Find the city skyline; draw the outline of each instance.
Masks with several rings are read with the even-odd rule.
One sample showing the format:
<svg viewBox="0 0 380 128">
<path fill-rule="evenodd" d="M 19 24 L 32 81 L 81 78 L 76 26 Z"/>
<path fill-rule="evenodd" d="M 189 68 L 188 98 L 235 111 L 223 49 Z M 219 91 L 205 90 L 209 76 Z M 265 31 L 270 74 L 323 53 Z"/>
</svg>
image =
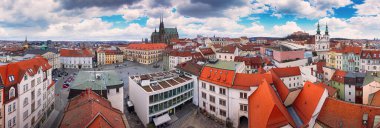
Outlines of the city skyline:
<svg viewBox="0 0 380 128">
<path fill-rule="evenodd" d="M 14 1 L 3 1 L 0 7 L 0 38 L 3 40 L 24 40 L 25 36 L 30 40 L 77 40 L 81 41 L 104 40 L 141 40 L 141 38 L 149 38 L 154 29 L 158 29 L 159 21 L 159 17 L 163 14 L 165 26 L 172 27 L 177 27 L 181 38 L 193 38 L 200 34 L 206 36 L 240 37 L 241 36 L 256 37 L 260 36 L 275 37 L 283 37 L 297 31 L 304 31 L 312 34 L 316 34 L 316 26 L 319 21 L 324 31 L 324 26 L 328 23 L 331 37 L 336 38 L 365 39 L 371 39 L 378 38 L 380 23 L 376 21 L 380 20 L 380 4 L 373 0 L 335 0 L 325 1 L 311 0 L 307 1 L 297 0 L 286 0 L 282 1 L 268 0 L 238 0 L 234 1 L 200 0 L 187 0 L 183 1 L 171 0 L 163 1 L 135 0 L 123 1 L 125 0 L 102 1 L 78 1 L 74 0 L 60 1 L 51 0 L 27 1 L 16 0 Z"/>
</svg>

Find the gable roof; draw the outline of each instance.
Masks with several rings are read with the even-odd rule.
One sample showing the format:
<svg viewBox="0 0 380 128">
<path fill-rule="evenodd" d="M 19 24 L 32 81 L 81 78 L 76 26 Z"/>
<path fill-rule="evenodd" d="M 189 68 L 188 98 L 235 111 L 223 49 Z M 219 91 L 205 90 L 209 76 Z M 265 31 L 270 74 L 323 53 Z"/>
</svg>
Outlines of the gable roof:
<svg viewBox="0 0 380 128">
<path fill-rule="evenodd" d="M 327 126 L 328 127 L 348 127 L 359 128 L 366 127 L 370 128 L 374 127 L 379 124 L 374 124 L 374 120 L 375 116 L 380 116 L 380 107 L 369 106 L 365 105 L 351 103 L 343 101 L 328 97 L 325 102 L 317 118 L 317 121 L 323 125 Z M 363 124 L 363 116 L 368 113 L 368 117 L 367 126 Z"/>
<path fill-rule="evenodd" d="M 235 75 L 235 71 L 233 70 L 229 70 L 217 68 L 206 66 L 202 69 L 199 79 L 201 80 L 215 84 L 222 86 L 228 87 L 232 87 L 233 83 L 233 80 Z"/>
<path fill-rule="evenodd" d="M 304 123 L 308 123 L 312 117 L 317 108 L 318 104 L 321 100 L 324 100 L 323 97 L 322 97 L 325 91 L 325 88 L 322 87 L 312 83 L 310 81 L 306 81 L 304 85 L 304 86 L 294 102 L 293 103 L 293 107 L 297 113 L 298 115 Z"/>
<path fill-rule="evenodd" d="M 380 91 L 378 91 L 369 95 L 369 103 L 368 104 L 372 106 L 375 106 L 380 107 Z"/>
<path fill-rule="evenodd" d="M 295 124 L 292 118 L 289 114 L 285 107 L 282 103 L 278 98 L 272 87 L 270 86 L 266 80 L 263 80 L 263 81 L 260 85 L 257 90 L 250 95 L 248 99 L 248 123 L 249 127 L 260 127 L 275 128 L 283 126 L 290 124 L 290 125 L 295 126 Z"/>
<path fill-rule="evenodd" d="M 60 56 L 63 57 L 92 57 L 93 55 L 91 51 L 87 49 L 60 49 Z"/>
<path fill-rule="evenodd" d="M 277 75 L 278 74 L 275 74 L 273 70 L 270 70 L 270 72 L 272 76 L 273 83 L 278 93 L 281 100 L 284 101 L 285 101 L 288 96 L 290 92 L 290 90 L 288 88 L 283 82 Z"/>
<path fill-rule="evenodd" d="M 245 90 L 249 90 L 251 86 L 252 87 L 254 86 L 256 87 L 260 86 L 259 85 L 262 81 L 264 78 L 269 84 L 273 84 L 272 78 L 271 74 L 252 74 L 240 73 L 236 73 L 235 76 L 232 88 Z"/>
<path fill-rule="evenodd" d="M 188 62 L 190 61 L 186 62 L 185 62 L 177 65 L 176 68 L 192 74 L 198 76 L 199 76 L 202 70 L 202 67 L 204 67 L 193 62 Z"/>
<path fill-rule="evenodd" d="M 227 45 L 221 48 L 221 49 L 216 52 L 220 53 L 234 53 L 237 48 L 237 46 L 233 44 L 229 44 L 231 45 Z"/>
<path fill-rule="evenodd" d="M 277 76 L 281 78 L 284 77 L 290 77 L 297 76 L 301 75 L 301 72 L 299 67 L 286 67 L 284 68 L 273 68 L 271 69 Z"/>
<path fill-rule="evenodd" d="M 215 53 L 211 48 L 199 48 L 200 52 L 205 56 L 212 55 L 216 54 Z"/>
<path fill-rule="evenodd" d="M 332 97 L 337 93 L 337 89 L 331 86 L 329 86 L 323 83 L 317 83 L 317 85 L 322 87 L 326 89 L 327 89 L 328 93 L 329 96 Z"/>
<path fill-rule="evenodd" d="M 340 83 L 344 83 L 344 78 L 346 74 L 346 72 L 342 70 L 337 69 L 334 73 L 331 79 L 332 80 Z"/>
<path fill-rule="evenodd" d="M 126 125 L 123 119 L 123 113 L 116 109 L 112 107 L 110 102 L 90 90 L 87 90 L 79 95 L 70 100 L 65 110 L 63 118 L 60 123 L 60 127 L 64 128 L 69 127 L 76 127 L 76 128 L 89 126 L 100 127 L 99 125 L 104 124 L 101 126 L 121 127 L 125 127 Z M 100 115 L 103 118 L 99 118 Z"/>
<path fill-rule="evenodd" d="M 45 71 L 51 68 L 52 66 L 48 63 L 47 59 L 44 58 L 40 56 L 36 56 L 36 57 L 31 59 L 17 62 L 11 63 L 5 65 L 1 65 L 0 68 L 0 73 L 2 81 L 0 82 L 5 86 L 9 86 L 18 83 L 20 83 L 23 78 L 25 74 L 32 76 L 36 74 L 41 67 L 42 71 Z M 14 77 L 14 81 L 9 81 L 9 76 L 13 76 Z"/>
<path fill-rule="evenodd" d="M 234 59 L 235 62 L 244 62 L 246 66 L 257 66 L 261 67 L 264 63 L 262 59 L 263 58 L 256 56 L 258 57 L 250 57 L 240 56 L 236 56 Z"/>
</svg>

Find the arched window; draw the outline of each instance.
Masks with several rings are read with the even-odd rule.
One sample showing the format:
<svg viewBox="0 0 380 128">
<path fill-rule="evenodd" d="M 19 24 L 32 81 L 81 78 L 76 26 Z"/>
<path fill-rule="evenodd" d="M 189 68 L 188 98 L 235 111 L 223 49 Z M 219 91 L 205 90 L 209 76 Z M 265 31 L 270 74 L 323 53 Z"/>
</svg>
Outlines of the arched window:
<svg viewBox="0 0 380 128">
<path fill-rule="evenodd" d="M 9 98 L 15 97 L 15 88 L 13 87 L 11 87 L 9 91 Z"/>
</svg>

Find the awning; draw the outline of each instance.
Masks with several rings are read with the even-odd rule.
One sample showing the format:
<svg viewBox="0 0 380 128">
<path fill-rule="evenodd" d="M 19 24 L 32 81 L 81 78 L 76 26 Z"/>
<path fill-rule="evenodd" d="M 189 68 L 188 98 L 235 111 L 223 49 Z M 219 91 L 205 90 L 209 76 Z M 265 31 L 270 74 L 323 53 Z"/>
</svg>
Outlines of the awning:
<svg viewBox="0 0 380 128">
<path fill-rule="evenodd" d="M 164 114 L 164 115 L 154 118 L 153 119 L 155 125 L 158 126 L 171 120 L 170 116 L 168 115 L 170 114 Z"/>
</svg>

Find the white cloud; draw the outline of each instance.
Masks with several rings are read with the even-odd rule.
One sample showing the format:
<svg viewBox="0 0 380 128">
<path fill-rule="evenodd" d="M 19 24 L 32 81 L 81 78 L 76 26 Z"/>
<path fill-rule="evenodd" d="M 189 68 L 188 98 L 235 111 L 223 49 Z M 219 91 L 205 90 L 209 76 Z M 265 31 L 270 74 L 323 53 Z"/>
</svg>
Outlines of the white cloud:
<svg viewBox="0 0 380 128">
<path fill-rule="evenodd" d="M 277 14 L 295 15 L 296 17 L 313 19 L 327 16 L 331 13 L 333 13 L 333 8 L 337 8 L 346 6 L 352 3 L 350 0 L 325 0 L 327 1 L 315 0 L 306 1 L 302 0 L 258 0 L 258 2 L 262 3 L 271 7 L 272 10 L 274 10 L 274 16 L 278 17 L 279 15 Z"/>
<path fill-rule="evenodd" d="M 340 37 L 358 39 L 372 39 L 376 37 L 379 37 L 380 25 L 380 15 L 376 15 L 378 16 L 358 16 L 352 17 L 348 19 L 330 18 L 324 18 L 319 21 L 322 23 L 328 23 L 330 35 L 333 37 Z"/>
<path fill-rule="evenodd" d="M 283 25 L 275 25 L 273 28 L 272 33 L 271 31 L 271 36 L 275 36 L 282 37 L 286 36 L 294 32 L 298 31 L 302 31 L 302 29 L 298 26 L 296 22 L 290 21 L 289 22 L 285 22 L 287 23 Z"/>
<path fill-rule="evenodd" d="M 380 2 L 377 0 L 365 0 L 363 4 L 357 5 L 356 5 L 353 7 L 357 9 L 357 14 L 362 15 L 380 15 Z"/>
</svg>

